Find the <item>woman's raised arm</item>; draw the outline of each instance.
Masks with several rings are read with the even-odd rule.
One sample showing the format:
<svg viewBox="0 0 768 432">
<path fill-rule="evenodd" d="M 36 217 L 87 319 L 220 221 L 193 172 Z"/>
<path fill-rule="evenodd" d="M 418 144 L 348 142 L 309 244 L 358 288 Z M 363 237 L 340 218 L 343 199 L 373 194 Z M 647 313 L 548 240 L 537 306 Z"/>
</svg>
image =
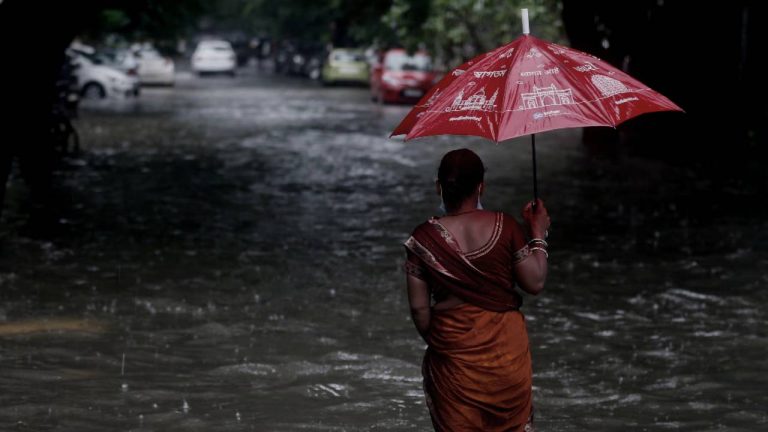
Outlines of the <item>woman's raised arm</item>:
<svg viewBox="0 0 768 432">
<path fill-rule="evenodd" d="M 548 255 L 544 239 L 551 222 L 546 207 L 541 199 L 537 200 L 535 209 L 530 202 L 523 208 L 523 218 L 527 223 L 530 230 L 529 234 L 533 241 L 529 246 L 529 255 L 514 265 L 514 271 L 517 283 L 524 291 L 534 295 L 538 295 L 543 290 L 547 275 L 547 259 Z"/>
</svg>

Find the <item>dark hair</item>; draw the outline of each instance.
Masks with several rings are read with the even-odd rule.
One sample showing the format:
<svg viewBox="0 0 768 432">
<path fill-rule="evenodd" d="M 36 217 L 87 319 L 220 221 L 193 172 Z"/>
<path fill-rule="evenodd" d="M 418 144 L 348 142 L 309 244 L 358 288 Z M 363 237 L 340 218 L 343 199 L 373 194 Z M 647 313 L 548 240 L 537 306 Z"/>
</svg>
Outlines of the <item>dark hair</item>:
<svg viewBox="0 0 768 432">
<path fill-rule="evenodd" d="M 468 149 L 458 149 L 446 153 L 442 159 L 438 171 L 438 178 L 442 191 L 442 197 L 446 207 L 451 208 L 456 208 L 460 206 L 462 202 L 472 195 L 479 184 L 483 182 L 484 178 L 485 167 L 477 154 Z"/>
</svg>

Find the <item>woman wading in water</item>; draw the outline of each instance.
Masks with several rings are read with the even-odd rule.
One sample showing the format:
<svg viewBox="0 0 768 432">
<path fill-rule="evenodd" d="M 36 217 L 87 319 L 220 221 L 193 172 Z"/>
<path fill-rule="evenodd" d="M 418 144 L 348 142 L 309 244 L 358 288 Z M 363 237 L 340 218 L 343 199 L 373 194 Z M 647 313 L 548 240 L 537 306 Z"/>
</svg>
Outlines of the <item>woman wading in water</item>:
<svg viewBox="0 0 768 432">
<path fill-rule="evenodd" d="M 485 188 L 483 163 L 473 151 L 462 149 L 449 152 L 443 157 L 438 171 L 437 190 L 442 199 L 446 214 L 419 225 L 405 244 L 407 252 L 406 269 L 409 301 L 414 324 L 428 346 L 422 368 L 427 403 L 435 430 L 449 432 L 478 431 L 488 432 L 533 431 L 532 378 L 531 358 L 525 320 L 520 310 L 521 299 L 514 286 L 536 296 L 543 290 L 547 272 L 547 244 L 544 238 L 551 221 L 540 199 L 534 207 L 529 203 L 522 211 L 528 227 L 527 234 L 514 218 L 504 213 L 483 210 L 478 202 Z"/>
</svg>

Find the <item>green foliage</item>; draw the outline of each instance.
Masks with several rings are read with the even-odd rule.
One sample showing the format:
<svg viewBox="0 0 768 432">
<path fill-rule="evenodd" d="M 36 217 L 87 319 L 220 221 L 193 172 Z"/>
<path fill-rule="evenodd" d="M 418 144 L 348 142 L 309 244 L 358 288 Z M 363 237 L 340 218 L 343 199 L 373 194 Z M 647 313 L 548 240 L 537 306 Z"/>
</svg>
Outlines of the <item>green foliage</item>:
<svg viewBox="0 0 768 432">
<path fill-rule="evenodd" d="M 423 48 L 428 50 L 447 66 L 451 66 L 478 53 L 490 50 L 517 37 L 521 32 L 520 9 L 526 6 L 529 10 L 533 35 L 552 40 L 563 40 L 561 18 L 561 0 L 281 0 L 134 0 L 106 2 L 108 8 L 101 10 L 101 20 L 88 28 L 91 35 L 118 33 L 130 39 L 148 38 L 158 40 L 170 40 L 188 35 L 193 32 L 225 32 L 238 31 L 246 34 L 270 36 L 277 39 L 344 45 L 401 45 L 410 49 Z"/>
<path fill-rule="evenodd" d="M 94 19 L 85 22 L 81 33 L 85 38 L 96 40 L 110 34 L 118 34 L 128 39 L 136 40 L 143 39 L 166 40 L 174 40 L 185 35 L 196 26 L 199 18 L 210 4 L 204 0 L 112 0 L 92 3 L 90 10 L 97 12 Z"/>
<path fill-rule="evenodd" d="M 116 9 L 107 9 L 102 11 L 101 16 L 101 25 L 105 31 L 114 32 L 127 27 L 130 24 L 131 20 L 124 11 Z"/>
<path fill-rule="evenodd" d="M 512 40 L 521 34 L 522 29 L 520 9 L 528 7 L 532 34 L 548 40 L 560 41 L 564 38 L 560 16 L 562 8 L 560 0 L 394 0 L 391 8 L 383 19 L 387 23 L 394 34 L 395 40 L 410 49 L 425 48 L 434 53 L 436 57 L 448 66 L 453 66 L 477 54 L 488 51 Z"/>
<path fill-rule="evenodd" d="M 238 31 L 255 35 L 267 35 L 277 39 L 288 39 L 307 42 L 324 43 L 331 42 L 338 45 L 354 45 L 365 44 L 381 33 L 384 26 L 380 18 L 389 8 L 391 0 L 280 0 L 217 0 L 207 2 L 201 15 L 202 31 Z"/>
</svg>

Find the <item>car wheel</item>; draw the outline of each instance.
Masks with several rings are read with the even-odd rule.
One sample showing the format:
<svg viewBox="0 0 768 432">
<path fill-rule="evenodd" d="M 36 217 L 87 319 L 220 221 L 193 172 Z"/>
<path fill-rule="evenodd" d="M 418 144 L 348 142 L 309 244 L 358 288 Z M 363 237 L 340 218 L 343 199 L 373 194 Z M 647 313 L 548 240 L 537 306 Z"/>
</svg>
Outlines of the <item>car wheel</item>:
<svg viewBox="0 0 768 432">
<path fill-rule="evenodd" d="M 106 90 L 101 84 L 97 83 L 87 83 L 82 90 L 82 97 L 86 99 L 102 99 L 106 97 Z"/>
</svg>

